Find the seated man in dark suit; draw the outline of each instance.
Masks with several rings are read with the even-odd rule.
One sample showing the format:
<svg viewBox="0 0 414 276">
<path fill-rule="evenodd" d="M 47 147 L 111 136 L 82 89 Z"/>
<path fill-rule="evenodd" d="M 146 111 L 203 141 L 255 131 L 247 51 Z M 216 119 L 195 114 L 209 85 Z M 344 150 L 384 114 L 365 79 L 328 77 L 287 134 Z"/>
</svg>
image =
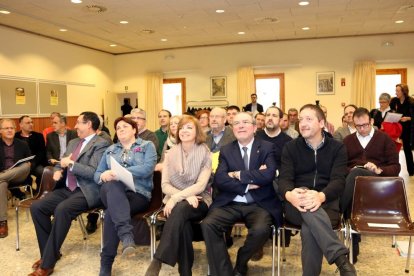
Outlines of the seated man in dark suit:
<svg viewBox="0 0 414 276">
<path fill-rule="evenodd" d="M 55 190 L 49 193 L 41 200 L 34 202 L 30 209 L 35 228 L 39 246 L 41 258 L 33 264 L 32 268 L 36 270 L 30 275 L 37 276 L 48 275 L 52 273 L 55 265 L 60 256 L 60 249 L 69 230 L 72 220 L 82 213 L 90 209 L 101 205 L 99 193 L 101 187 L 94 182 L 94 174 L 102 156 L 109 143 L 95 134 L 100 124 L 97 114 L 90 112 L 84 112 L 78 117 L 75 128 L 79 137 L 70 141 L 68 145 L 67 150 L 53 176 L 54 180 L 57 181 Z"/>
<path fill-rule="evenodd" d="M 236 115 L 233 121 L 233 131 L 237 140 L 221 148 L 218 167 L 215 175 L 213 188 L 220 191 L 211 205 L 209 213 L 201 225 L 207 249 L 208 262 L 213 276 L 224 275 L 246 275 L 248 268 L 247 263 L 256 251 L 260 250 L 270 236 L 273 221 L 280 226 L 282 210 L 280 202 L 277 198 L 272 184 L 275 176 L 276 166 L 273 144 L 253 137 L 256 130 L 255 122 L 251 114 L 242 111 Z M 222 235 L 238 221 L 244 221 L 248 229 L 248 234 L 244 245 L 238 251 L 236 264 L 234 270 Z"/>
<path fill-rule="evenodd" d="M 384 132 L 376 130 L 372 125 L 373 121 L 370 117 L 369 111 L 365 108 L 358 108 L 353 114 L 353 120 L 356 132 L 345 137 L 343 141 L 347 149 L 348 157 L 348 161 L 347 165 L 349 173 L 346 178 L 345 190 L 341 198 L 341 208 L 345 218 L 349 218 L 351 212 L 355 182 L 356 176 L 398 176 L 400 169 L 399 158 L 394 141 Z M 359 247 L 360 235 L 353 235 L 353 263 L 357 262 L 357 257 L 359 253 Z"/>
<path fill-rule="evenodd" d="M 252 95 L 251 93 L 251 100 L 252 102 L 248 104 L 244 107 L 244 111 L 248 112 L 252 112 L 255 116 L 256 113 L 263 112 L 264 110 L 262 105 L 258 103 L 257 102 L 257 94 L 253 93 Z"/>
<path fill-rule="evenodd" d="M 15 138 L 15 132 L 16 126 L 13 120 L 9 119 L 4 119 L 0 121 L 0 136 L 1 134 L 0 143 L 0 238 L 4 238 L 8 236 L 7 213 L 7 198 L 8 188 L 16 184 L 22 183 L 28 177 L 30 170 L 30 163 L 26 162 L 20 165 L 10 169 L 18 160 L 28 157 L 31 155 L 29 147 L 26 142 L 20 140 Z"/>
<path fill-rule="evenodd" d="M 356 276 L 356 270 L 347 258 L 348 250 L 333 231 L 332 226 L 336 226 L 340 222 L 339 203 L 339 198 L 344 189 L 346 170 L 346 150 L 343 144 L 324 135 L 325 117 L 323 112 L 318 105 L 307 104 L 300 109 L 299 122 L 300 137 L 289 142 L 285 145 L 282 154 L 282 163 L 279 178 L 279 191 L 285 200 L 285 217 L 287 221 L 295 225 L 301 226 L 302 254 L 302 275 L 307 276 L 320 275 L 323 255 L 330 264 L 336 263 L 341 276 Z"/>
<path fill-rule="evenodd" d="M 16 132 L 15 137 L 26 142 L 29 146 L 32 155 L 35 155 L 34 159 L 31 160 L 31 171 L 30 173 L 36 177 L 36 186 L 35 193 L 39 190 L 41 178 L 43 173 L 44 166 L 48 165 L 47 164 L 46 157 L 46 150 L 44 138 L 42 134 L 33 130 L 33 121 L 31 117 L 24 115 L 19 118 L 20 131 Z M 28 177 L 29 184 L 32 180 L 31 177 Z"/>
<path fill-rule="evenodd" d="M 54 131 L 50 132 L 46 137 L 46 157 L 49 164 L 54 165 L 58 164 L 60 160 L 66 151 L 66 148 L 69 142 L 77 137 L 77 133 L 73 130 L 67 129 L 66 125 L 67 121 L 66 120 L 66 116 L 60 114 L 55 116 L 54 116 L 52 120 L 52 124 Z"/>
</svg>

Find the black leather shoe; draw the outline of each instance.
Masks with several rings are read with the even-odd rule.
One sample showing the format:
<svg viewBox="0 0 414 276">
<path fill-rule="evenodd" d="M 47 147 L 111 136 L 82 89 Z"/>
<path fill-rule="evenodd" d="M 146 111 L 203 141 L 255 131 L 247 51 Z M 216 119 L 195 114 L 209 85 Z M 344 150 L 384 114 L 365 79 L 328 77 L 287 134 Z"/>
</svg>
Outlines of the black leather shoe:
<svg viewBox="0 0 414 276">
<path fill-rule="evenodd" d="M 356 276 L 357 274 L 355 268 L 349 261 L 346 255 L 342 255 L 335 260 L 335 264 L 336 264 L 340 273 L 340 276 Z"/>
<path fill-rule="evenodd" d="M 93 234 L 97 229 L 97 222 L 93 222 L 89 221 L 88 222 L 85 228 L 88 234 Z"/>
<path fill-rule="evenodd" d="M 254 253 L 250 260 L 253 261 L 258 261 L 262 259 L 263 257 L 263 248 L 262 246 L 259 250 Z"/>
<path fill-rule="evenodd" d="M 240 272 L 235 268 L 234 268 L 233 272 L 233 276 L 244 276 L 247 275 Z"/>
</svg>

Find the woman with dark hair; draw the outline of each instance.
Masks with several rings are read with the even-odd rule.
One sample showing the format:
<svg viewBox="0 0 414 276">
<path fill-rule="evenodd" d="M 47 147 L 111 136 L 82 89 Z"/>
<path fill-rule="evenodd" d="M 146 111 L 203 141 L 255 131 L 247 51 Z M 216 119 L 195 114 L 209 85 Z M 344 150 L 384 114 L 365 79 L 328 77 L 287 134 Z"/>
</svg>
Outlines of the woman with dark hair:
<svg viewBox="0 0 414 276">
<path fill-rule="evenodd" d="M 200 125 L 203 131 L 206 133 L 210 130 L 209 123 L 209 119 L 210 111 L 206 109 L 204 109 L 197 112 L 196 116 L 200 123 Z"/>
<path fill-rule="evenodd" d="M 159 275 L 162 263 L 174 266 L 178 261 L 178 270 L 180 275 L 192 275 L 191 271 L 194 259 L 194 254 L 192 244 L 193 237 L 192 222 L 197 222 L 204 218 L 208 211 L 208 207 L 211 203 L 211 196 L 208 190 L 207 184 L 211 174 L 212 168 L 210 151 L 205 143 L 205 135 L 197 119 L 191 116 L 183 115 L 179 122 L 178 126 L 177 145 L 171 148 L 164 160 L 164 167 L 162 173 L 162 190 L 165 195 L 164 201 L 165 205 L 164 210 L 164 214 L 167 219 L 165 223 L 159 244 L 153 259 L 145 275 L 150 276 Z"/>
<path fill-rule="evenodd" d="M 120 240 L 123 245 L 122 256 L 134 254 L 135 250 L 134 238 L 132 233 L 131 216 L 148 208 L 151 197 L 151 193 L 153 186 L 153 172 L 157 159 L 157 155 L 155 147 L 152 142 L 137 138 L 138 130 L 136 123 L 130 118 L 121 117 L 115 120 L 114 126 L 118 139 L 118 143 L 108 147 L 103 155 L 94 177 L 95 182 L 102 186 L 100 191 L 101 199 L 105 207 L 104 227 L 103 236 L 103 246 L 101 257 L 100 276 L 111 275 L 112 265 L 117 254 L 117 250 Z M 135 191 L 131 191 L 124 183 L 119 180 L 116 171 L 111 169 L 111 158 L 115 159 L 117 162 L 131 173 L 133 177 Z"/>
<path fill-rule="evenodd" d="M 412 127 L 414 112 L 414 103 L 413 99 L 409 95 L 409 90 L 408 85 L 401 83 L 396 85 L 396 97 L 391 100 L 390 107 L 398 113 L 402 114 L 400 121 L 402 128 L 402 133 L 400 137 L 403 143 L 403 148 L 406 160 L 407 170 L 410 176 L 414 176 L 414 165 L 412 152 L 411 147 L 412 137 L 412 133 L 413 127 Z"/>
</svg>

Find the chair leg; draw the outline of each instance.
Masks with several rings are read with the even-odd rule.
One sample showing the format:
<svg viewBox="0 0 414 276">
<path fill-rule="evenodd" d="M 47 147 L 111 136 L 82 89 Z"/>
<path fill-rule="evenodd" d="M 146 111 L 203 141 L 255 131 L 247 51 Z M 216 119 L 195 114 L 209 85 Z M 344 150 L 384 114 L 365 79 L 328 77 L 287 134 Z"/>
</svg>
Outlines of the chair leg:
<svg viewBox="0 0 414 276">
<path fill-rule="evenodd" d="M 282 248 L 282 261 L 284 262 L 286 261 L 285 248 L 286 239 L 285 238 L 285 230 L 286 229 L 282 228 L 282 246 L 281 244 Z"/>
<path fill-rule="evenodd" d="M 83 220 L 82 215 L 79 215 L 77 218 L 80 227 L 83 235 L 83 239 L 86 240 L 88 236 L 85 225 Z"/>
<path fill-rule="evenodd" d="M 352 265 L 353 263 L 353 249 L 352 234 L 350 230 L 349 233 L 349 260 Z"/>
<path fill-rule="evenodd" d="M 281 264 L 280 260 L 281 256 L 280 257 L 281 253 L 280 251 L 281 241 L 281 229 L 282 228 L 278 227 L 277 232 L 277 259 L 278 271 L 277 275 L 280 276 L 281 272 Z"/>
<path fill-rule="evenodd" d="M 394 234 L 392 237 L 392 248 L 395 248 L 396 244 L 396 237 Z"/>
<path fill-rule="evenodd" d="M 103 237 L 104 231 L 104 210 L 99 210 L 99 217 L 101 221 L 101 225 L 100 229 L 101 235 L 101 242 L 100 251 L 102 254 L 103 248 L 103 243 L 104 235 Z"/>
<path fill-rule="evenodd" d="M 276 275 L 275 274 L 275 246 L 276 232 L 276 228 L 273 224 L 271 227 L 272 228 L 271 232 L 272 230 L 272 276 Z"/>
<path fill-rule="evenodd" d="M 405 270 L 406 273 L 409 273 L 409 268 L 411 256 L 411 248 L 412 250 L 411 242 L 411 238 L 412 238 L 410 235 L 409 242 L 408 253 L 407 258 Z"/>
<path fill-rule="evenodd" d="M 19 221 L 18 212 L 19 208 L 20 207 L 16 206 L 16 233 L 16 251 L 19 251 L 20 250 L 19 245 Z"/>
<path fill-rule="evenodd" d="M 153 257 L 155 253 L 155 249 L 156 237 L 155 233 L 156 231 L 156 227 L 155 225 L 151 223 L 150 226 L 150 258 L 152 262 L 153 258 Z"/>
</svg>

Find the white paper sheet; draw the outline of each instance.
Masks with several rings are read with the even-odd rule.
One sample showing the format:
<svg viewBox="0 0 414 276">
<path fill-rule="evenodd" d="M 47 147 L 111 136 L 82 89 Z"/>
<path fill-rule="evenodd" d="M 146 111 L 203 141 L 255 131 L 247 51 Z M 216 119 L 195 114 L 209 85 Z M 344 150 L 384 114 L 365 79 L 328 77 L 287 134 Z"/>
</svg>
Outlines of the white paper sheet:
<svg viewBox="0 0 414 276">
<path fill-rule="evenodd" d="M 136 192 L 133 179 L 132 173 L 127 170 L 127 169 L 123 167 L 111 156 L 110 155 L 111 169 L 112 170 L 113 170 L 116 172 L 117 176 L 117 180 L 121 181 L 126 187 L 129 190 Z"/>
<path fill-rule="evenodd" d="M 27 157 L 19 160 L 9 168 L 9 170 L 21 164 L 29 161 L 33 159 L 34 159 L 35 155 L 34 155 Z"/>
<path fill-rule="evenodd" d="M 384 120 L 384 122 L 388 122 L 395 123 L 399 122 L 400 118 L 401 120 L 402 114 L 398 113 L 394 113 L 388 112 L 385 117 Z"/>
</svg>

